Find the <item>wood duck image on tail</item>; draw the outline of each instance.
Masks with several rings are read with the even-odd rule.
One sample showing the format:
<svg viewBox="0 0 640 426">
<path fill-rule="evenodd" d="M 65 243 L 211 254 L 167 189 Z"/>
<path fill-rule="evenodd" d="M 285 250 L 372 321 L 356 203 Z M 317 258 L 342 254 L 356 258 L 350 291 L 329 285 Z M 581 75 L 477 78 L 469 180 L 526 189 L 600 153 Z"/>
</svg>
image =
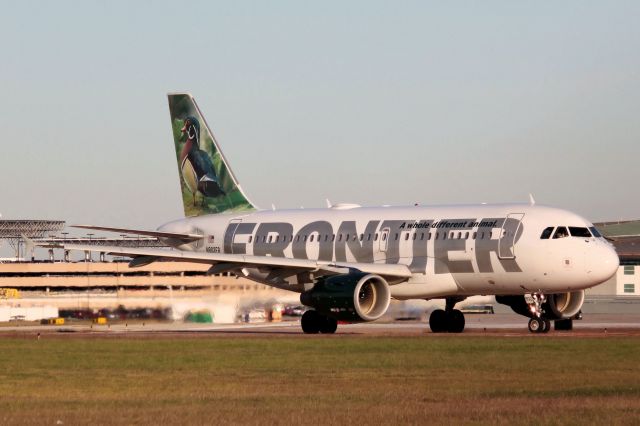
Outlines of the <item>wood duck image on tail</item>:
<svg viewBox="0 0 640 426">
<path fill-rule="evenodd" d="M 182 134 L 186 136 L 186 141 L 181 152 L 180 161 L 181 172 L 186 185 L 189 190 L 193 195 L 194 206 L 196 203 L 196 196 L 199 191 L 204 197 L 216 197 L 225 194 L 221 187 L 213 165 L 212 160 L 208 153 L 200 149 L 200 124 L 196 118 L 189 116 L 184 120 L 184 124 L 181 130 Z"/>
</svg>

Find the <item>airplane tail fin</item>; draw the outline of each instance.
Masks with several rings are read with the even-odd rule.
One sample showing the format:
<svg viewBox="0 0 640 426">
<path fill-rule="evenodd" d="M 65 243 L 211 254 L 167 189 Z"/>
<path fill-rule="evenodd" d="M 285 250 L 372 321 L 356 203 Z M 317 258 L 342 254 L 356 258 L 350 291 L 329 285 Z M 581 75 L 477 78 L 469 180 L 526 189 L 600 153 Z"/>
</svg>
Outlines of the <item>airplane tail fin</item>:
<svg viewBox="0 0 640 426">
<path fill-rule="evenodd" d="M 169 107 L 176 153 L 178 164 L 185 217 L 219 213 L 230 211 L 245 211 L 257 209 L 243 192 L 206 121 L 192 95 L 184 93 L 168 94 Z"/>
</svg>

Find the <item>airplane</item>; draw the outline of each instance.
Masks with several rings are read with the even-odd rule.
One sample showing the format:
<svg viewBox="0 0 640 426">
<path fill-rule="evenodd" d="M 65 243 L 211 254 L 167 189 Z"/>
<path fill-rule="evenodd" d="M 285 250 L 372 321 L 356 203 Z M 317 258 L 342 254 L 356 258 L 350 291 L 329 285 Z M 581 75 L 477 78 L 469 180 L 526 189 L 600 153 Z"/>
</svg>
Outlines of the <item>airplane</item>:
<svg viewBox="0 0 640 426">
<path fill-rule="evenodd" d="M 260 210 L 245 194 L 196 102 L 189 93 L 174 93 L 168 97 L 185 217 L 162 225 L 155 231 L 78 224 L 79 228 L 158 237 L 168 248 L 97 247 L 89 245 L 65 244 L 65 249 L 93 251 L 132 258 L 130 265 L 136 267 L 160 260 L 184 261 L 210 264 L 209 274 L 229 272 L 263 284 L 300 293 L 300 302 L 311 308 L 300 318 L 303 333 L 335 333 L 339 322 L 373 322 L 384 315 L 392 299 L 445 299 L 445 309 L 435 309 L 429 316 L 429 329 L 435 333 L 461 333 L 465 327 L 465 317 L 455 305 L 473 295 L 495 295 L 497 302 L 510 306 L 515 312 L 529 318 L 528 327 L 531 332 L 549 332 L 553 320 L 557 329 L 571 329 L 573 319 L 580 315 L 586 289 L 604 282 L 616 273 L 620 261 L 614 248 L 587 219 L 566 210 L 536 204 L 532 196 L 528 203 L 463 205 L 362 207 L 356 204 L 328 204 L 327 208 L 272 210 Z"/>
</svg>

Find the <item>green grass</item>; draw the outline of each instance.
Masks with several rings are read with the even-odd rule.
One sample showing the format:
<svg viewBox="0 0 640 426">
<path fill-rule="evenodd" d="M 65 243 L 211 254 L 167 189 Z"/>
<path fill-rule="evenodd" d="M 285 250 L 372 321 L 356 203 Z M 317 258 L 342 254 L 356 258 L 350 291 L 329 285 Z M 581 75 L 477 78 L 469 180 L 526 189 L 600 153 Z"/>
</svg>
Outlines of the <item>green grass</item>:
<svg viewBox="0 0 640 426">
<path fill-rule="evenodd" d="M 38 342 L 33 337 L 0 339 L 0 351 L 3 367 L 0 371 L 0 424 L 23 423 L 55 424 L 59 420 L 66 424 L 88 423 L 167 424 L 185 423 L 340 424 L 509 423 L 528 424 L 635 423 L 640 419 L 640 339 L 636 337 L 581 338 L 497 337 L 374 337 L 334 336 L 257 338 L 208 336 L 168 338 L 86 338 L 46 335 Z"/>
</svg>

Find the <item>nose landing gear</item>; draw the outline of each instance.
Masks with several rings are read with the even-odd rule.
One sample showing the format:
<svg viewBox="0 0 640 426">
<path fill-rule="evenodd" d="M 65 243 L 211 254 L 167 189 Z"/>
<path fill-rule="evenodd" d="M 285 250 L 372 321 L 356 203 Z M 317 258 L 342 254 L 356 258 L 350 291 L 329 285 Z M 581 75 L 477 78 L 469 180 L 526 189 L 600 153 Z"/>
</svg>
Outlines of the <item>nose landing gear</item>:
<svg viewBox="0 0 640 426">
<path fill-rule="evenodd" d="M 528 327 L 530 332 L 535 333 L 545 333 L 549 332 L 551 328 L 551 324 L 549 320 L 541 318 L 533 318 L 529 320 Z"/>
<path fill-rule="evenodd" d="M 549 332 L 551 328 L 551 324 L 549 320 L 541 317 L 544 312 L 542 305 L 546 302 L 546 297 L 542 292 L 524 296 L 530 310 L 534 317 L 529 320 L 528 327 L 530 332 L 535 333 L 545 333 Z"/>
</svg>

